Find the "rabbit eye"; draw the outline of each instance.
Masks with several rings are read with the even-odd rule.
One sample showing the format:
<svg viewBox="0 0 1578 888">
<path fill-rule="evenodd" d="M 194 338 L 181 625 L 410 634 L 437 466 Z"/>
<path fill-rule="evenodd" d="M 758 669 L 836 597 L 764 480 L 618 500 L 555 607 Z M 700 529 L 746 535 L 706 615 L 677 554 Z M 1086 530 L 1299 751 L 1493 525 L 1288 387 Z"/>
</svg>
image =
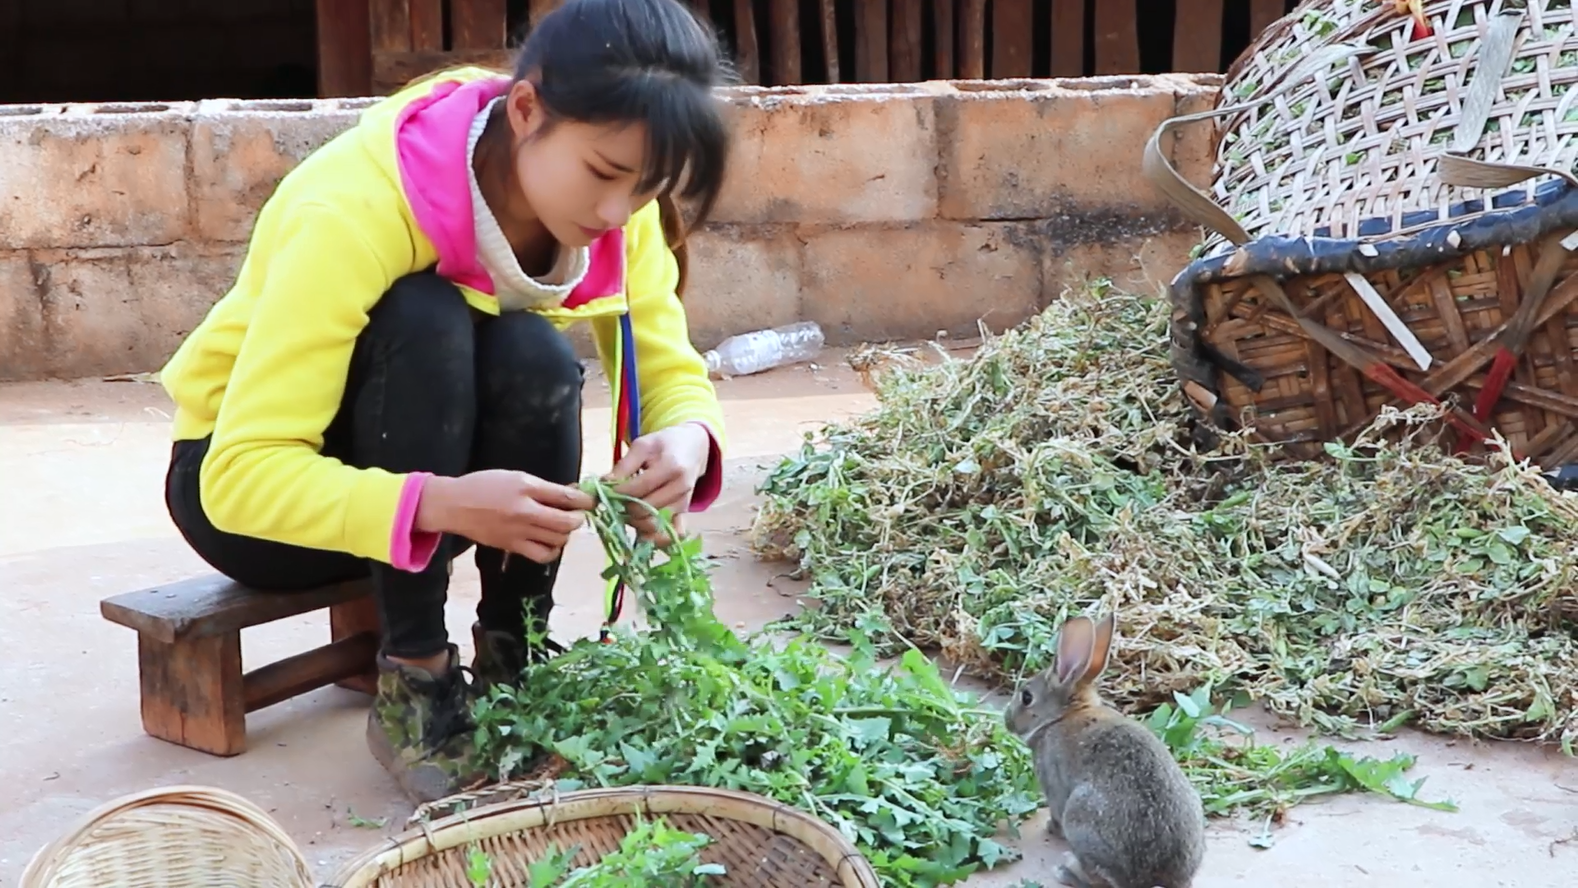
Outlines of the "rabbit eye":
<svg viewBox="0 0 1578 888">
<path fill-rule="evenodd" d="M 1028 688 L 1021 691 L 1020 696 L 1022 704 L 1029 705 L 1033 703 L 1033 694 Z"/>
</svg>

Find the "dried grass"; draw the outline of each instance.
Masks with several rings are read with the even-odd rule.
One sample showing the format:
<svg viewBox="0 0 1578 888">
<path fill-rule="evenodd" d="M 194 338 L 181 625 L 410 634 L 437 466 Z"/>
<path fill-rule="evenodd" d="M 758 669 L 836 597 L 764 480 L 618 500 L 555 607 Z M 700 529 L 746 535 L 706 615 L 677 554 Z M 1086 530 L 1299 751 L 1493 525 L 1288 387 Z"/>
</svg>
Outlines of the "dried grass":
<svg viewBox="0 0 1578 888">
<path fill-rule="evenodd" d="M 1387 412 L 1351 446 L 1333 445 L 1319 462 L 1279 462 L 1234 436 L 1209 455 L 1188 448 L 1187 412 L 1166 357 L 1167 307 L 1158 301 L 1096 287 L 1068 295 L 1022 328 L 986 342 L 973 356 L 929 363 L 893 354 L 873 373 L 880 404 L 871 414 L 829 428 L 771 474 L 753 537 L 759 555 L 799 561 L 817 604 L 793 619 L 801 628 L 828 635 L 876 616 L 891 627 L 889 638 L 940 650 L 986 676 L 1006 679 L 1050 663 L 1055 627 L 1071 614 L 1117 606 L 1122 639 L 1103 689 L 1119 704 L 1135 712 L 1206 684 L 1247 693 L 1300 722 L 1343 733 L 1410 717 L 1431 731 L 1486 737 L 1572 741 L 1578 734 L 1578 648 L 1572 634 L 1578 610 L 1578 502 L 1499 454 L 1466 463 L 1436 446 L 1437 417 L 1426 409 Z"/>
</svg>

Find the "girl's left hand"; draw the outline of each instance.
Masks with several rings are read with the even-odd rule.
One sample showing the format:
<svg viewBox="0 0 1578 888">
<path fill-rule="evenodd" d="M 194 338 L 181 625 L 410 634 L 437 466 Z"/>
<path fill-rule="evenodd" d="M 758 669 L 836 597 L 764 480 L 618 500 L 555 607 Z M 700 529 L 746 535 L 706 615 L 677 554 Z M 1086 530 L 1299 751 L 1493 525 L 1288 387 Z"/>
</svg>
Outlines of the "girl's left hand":
<svg viewBox="0 0 1578 888">
<path fill-rule="evenodd" d="M 642 499 L 654 508 L 671 510 L 676 530 L 680 530 L 680 518 L 688 509 L 696 484 L 706 469 L 711 450 L 711 440 L 708 431 L 700 423 L 688 422 L 643 436 L 635 440 L 627 452 L 605 479 L 618 485 L 615 489 L 622 494 Z M 632 505 L 628 518 L 640 538 L 655 541 L 659 546 L 672 542 L 659 536 L 657 521 L 647 510 Z"/>
</svg>

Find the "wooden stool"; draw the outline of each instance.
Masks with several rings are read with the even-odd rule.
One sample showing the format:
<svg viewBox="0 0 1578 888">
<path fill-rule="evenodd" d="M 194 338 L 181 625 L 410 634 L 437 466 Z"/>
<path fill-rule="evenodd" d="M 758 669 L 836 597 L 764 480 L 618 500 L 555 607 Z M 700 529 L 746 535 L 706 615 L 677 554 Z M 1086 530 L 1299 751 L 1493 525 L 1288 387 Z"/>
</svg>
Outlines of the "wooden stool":
<svg viewBox="0 0 1578 888">
<path fill-rule="evenodd" d="M 376 687 L 375 657 L 381 635 L 370 581 L 363 579 L 300 592 L 274 593 L 251 590 L 222 576 L 210 575 L 111 597 L 101 602 L 102 617 L 138 631 L 141 712 L 144 729 L 151 736 L 214 755 L 233 756 L 246 750 L 245 714 L 331 684 L 372 694 Z M 240 630 L 328 607 L 331 642 L 243 674 Z"/>
</svg>

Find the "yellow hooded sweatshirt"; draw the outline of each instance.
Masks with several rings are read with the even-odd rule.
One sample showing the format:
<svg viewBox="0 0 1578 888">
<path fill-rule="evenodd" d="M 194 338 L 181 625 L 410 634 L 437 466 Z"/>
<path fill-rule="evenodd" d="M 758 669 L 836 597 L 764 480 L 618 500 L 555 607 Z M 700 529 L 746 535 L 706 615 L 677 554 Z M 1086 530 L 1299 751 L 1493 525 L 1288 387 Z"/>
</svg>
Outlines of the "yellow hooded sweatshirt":
<svg viewBox="0 0 1578 888">
<path fill-rule="evenodd" d="M 438 537 L 413 533 L 412 524 L 424 475 L 400 475 L 376 468 L 355 468 L 320 453 L 324 431 L 341 406 L 352 349 L 373 305 L 403 275 L 433 269 L 457 285 L 471 306 L 490 315 L 501 312 L 494 283 L 478 259 L 468 160 L 468 135 L 478 114 L 509 87 L 509 80 L 485 69 L 465 68 L 419 82 L 367 109 L 359 123 L 322 146 L 286 175 L 260 211 L 236 282 L 163 368 L 161 380 L 176 404 L 173 438 L 186 441 L 213 435 L 200 475 L 201 502 L 209 520 L 221 531 L 379 560 L 411 571 L 424 568 Z M 614 449 L 648 432 L 691 421 L 702 423 L 712 437 L 712 455 L 691 507 L 703 510 L 716 496 L 721 483 L 722 413 L 700 356 L 690 343 L 684 310 L 676 293 L 678 263 L 665 242 L 655 201 L 590 246 L 586 275 L 561 305 L 533 308 L 562 328 L 587 319 L 615 396 Z"/>
</svg>

